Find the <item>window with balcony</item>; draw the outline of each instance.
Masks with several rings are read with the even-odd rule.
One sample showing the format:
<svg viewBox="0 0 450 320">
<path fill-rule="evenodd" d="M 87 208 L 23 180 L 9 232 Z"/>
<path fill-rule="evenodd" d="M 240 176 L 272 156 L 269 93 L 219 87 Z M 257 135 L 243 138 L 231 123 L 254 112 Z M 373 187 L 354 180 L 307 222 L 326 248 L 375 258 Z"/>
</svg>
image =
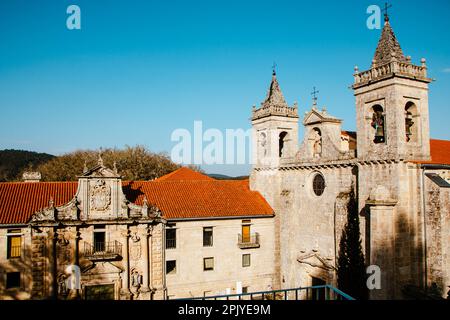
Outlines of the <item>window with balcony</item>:
<svg viewBox="0 0 450 320">
<path fill-rule="evenodd" d="M 22 242 L 21 230 L 19 229 L 11 229 L 13 230 L 8 230 L 7 239 L 7 257 L 8 259 L 15 258 L 21 258 Z"/>
<path fill-rule="evenodd" d="M 176 274 L 176 260 L 169 260 L 167 261 L 166 262 L 166 274 Z"/>
<path fill-rule="evenodd" d="M 166 248 L 168 249 L 172 249 L 176 248 L 176 229 L 174 228 L 167 228 L 166 231 Z"/>
<path fill-rule="evenodd" d="M 106 236 L 106 232 L 102 230 L 95 230 L 94 233 L 93 237 L 94 251 L 96 253 L 100 252 L 104 252 L 105 250 Z"/>
<path fill-rule="evenodd" d="M 106 229 L 106 225 L 95 225 L 94 228 L 92 238 L 92 242 L 84 242 L 84 249 L 83 254 L 87 259 L 92 260 L 98 261 L 107 260 L 116 260 L 121 258 L 122 254 L 122 244 L 118 241 L 107 241 Z"/>
<path fill-rule="evenodd" d="M 242 223 L 242 227 L 241 232 L 238 236 L 238 245 L 241 249 L 254 248 L 258 248 L 260 247 L 259 240 L 259 234 L 257 233 L 251 233 L 251 227 L 250 220 L 243 220 Z"/>
<path fill-rule="evenodd" d="M 203 230 L 203 245 L 204 247 L 208 247 L 213 246 L 213 228 L 211 227 L 204 227 Z"/>
<path fill-rule="evenodd" d="M 6 289 L 9 289 L 20 288 L 20 279 L 21 275 L 20 272 L 8 272 L 6 275 Z"/>
<path fill-rule="evenodd" d="M 250 231 L 251 225 L 249 224 L 243 224 L 242 227 L 242 242 L 245 243 L 250 242 Z"/>
<path fill-rule="evenodd" d="M 204 258 L 204 271 L 210 271 L 214 270 L 214 258 L 212 257 L 206 257 L 208 258 Z"/>
</svg>

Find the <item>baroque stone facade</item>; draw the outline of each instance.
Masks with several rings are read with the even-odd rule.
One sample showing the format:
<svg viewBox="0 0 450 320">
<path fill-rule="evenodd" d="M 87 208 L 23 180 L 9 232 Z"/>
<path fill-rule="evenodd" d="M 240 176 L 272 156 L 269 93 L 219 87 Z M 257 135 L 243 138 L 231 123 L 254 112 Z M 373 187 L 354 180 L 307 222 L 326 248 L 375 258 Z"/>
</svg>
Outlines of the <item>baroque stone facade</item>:
<svg viewBox="0 0 450 320">
<path fill-rule="evenodd" d="M 98 166 L 83 173 L 79 180 L 76 193 L 72 200 L 60 206 L 56 206 L 51 198 L 48 207 L 37 212 L 31 217 L 30 222 L 24 225 L 18 224 L 3 225 L 0 229 L 0 248 L 4 249 L 8 248 L 8 256 L 0 259 L 2 280 L 0 294 L 0 298 L 33 299 L 46 299 L 50 298 L 67 299 L 86 298 L 109 299 L 132 299 L 137 300 L 164 299 L 166 292 L 164 272 L 164 249 L 163 245 L 165 220 L 161 218 L 159 210 L 144 203 L 141 207 L 128 201 L 122 191 L 122 182 L 117 172 L 106 168 L 100 159 Z M 8 283 L 16 272 L 19 278 L 17 287 Z M 19 236 L 18 246 L 11 245 L 12 238 Z M 74 281 L 73 286 L 69 286 L 68 278 Z"/>
</svg>

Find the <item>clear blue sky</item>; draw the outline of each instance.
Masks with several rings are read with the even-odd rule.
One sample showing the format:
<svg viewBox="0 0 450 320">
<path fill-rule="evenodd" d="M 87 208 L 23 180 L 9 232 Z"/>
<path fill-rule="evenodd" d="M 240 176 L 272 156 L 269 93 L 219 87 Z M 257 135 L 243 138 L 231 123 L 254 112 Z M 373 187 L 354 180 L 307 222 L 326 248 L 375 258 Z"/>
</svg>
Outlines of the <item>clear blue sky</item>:
<svg viewBox="0 0 450 320">
<path fill-rule="evenodd" d="M 368 69 L 381 31 L 366 28 L 366 9 L 371 4 L 383 5 L 382 1 L 257 1 L 211 0 L 205 1 L 67 0 L 1 0 L 0 5 L 0 149 L 12 148 L 59 154 L 78 149 L 144 144 L 154 151 L 170 151 L 174 143 L 170 141 L 171 132 L 177 128 L 192 129 L 194 120 L 202 120 L 205 128 L 248 128 L 252 105 L 262 102 L 270 81 L 272 63 L 276 61 L 279 82 L 289 104 L 298 101 L 301 115 L 310 107 L 312 86 L 319 87 L 319 105 L 326 105 L 329 113 L 344 119 L 344 129 L 355 130 L 355 106 L 351 89 L 353 66 Z M 421 57 L 427 58 L 430 76 L 437 79 L 430 89 L 430 120 L 432 138 L 450 139 L 449 121 L 450 81 L 450 1 L 426 1 L 397 0 L 390 11 L 391 23 L 406 55 L 411 55 L 414 63 L 418 64 Z M 66 28 L 67 8 L 72 3 L 81 7 L 82 29 L 71 31 Z M 232 167 L 206 167 L 207 171 L 236 175 L 248 173 L 248 166 Z"/>
</svg>

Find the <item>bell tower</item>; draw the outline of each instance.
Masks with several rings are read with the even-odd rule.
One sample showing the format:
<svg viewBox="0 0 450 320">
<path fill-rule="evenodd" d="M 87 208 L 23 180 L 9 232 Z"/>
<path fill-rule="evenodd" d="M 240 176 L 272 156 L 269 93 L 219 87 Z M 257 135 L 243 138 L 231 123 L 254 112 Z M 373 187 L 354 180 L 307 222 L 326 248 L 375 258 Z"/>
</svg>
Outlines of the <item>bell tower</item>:
<svg viewBox="0 0 450 320">
<path fill-rule="evenodd" d="M 272 74 L 272 80 L 266 98 L 261 104 L 260 108 L 253 107 L 252 114 L 252 154 L 254 166 L 261 167 L 276 167 L 280 164 L 280 159 L 293 158 L 298 149 L 298 109 L 296 104 L 292 107 L 288 107 L 277 80 L 275 69 Z"/>
<path fill-rule="evenodd" d="M 359 159 L 366 160 L 396 159 L 413 160 L 428 160 L 430 156 L 428 97 L 428 85 L 432 80 L 427 77 L 426 59 L 421 59 L 421 66 L 414 65 L 409 56 L 405 57 L 390 24 L 389 17 L 385 13 L 385 23 L 370 69 L 366 71 L 359 71 L 358 67 L 355 67 L 353 88 L 356 99 L 357 117 L 357 155 Z"/>
</svg>

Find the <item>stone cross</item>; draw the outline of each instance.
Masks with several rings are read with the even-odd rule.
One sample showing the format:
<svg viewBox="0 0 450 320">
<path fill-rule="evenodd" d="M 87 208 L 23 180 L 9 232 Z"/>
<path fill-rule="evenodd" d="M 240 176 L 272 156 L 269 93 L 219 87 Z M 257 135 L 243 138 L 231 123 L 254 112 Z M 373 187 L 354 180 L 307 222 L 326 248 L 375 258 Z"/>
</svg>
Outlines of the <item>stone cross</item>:
<svg viewBox="0 0 450 320">
<path fill-rule="evenodd" d="M 311 94 L 313 97 L 313 105 L 317 105 L 317 98 L 316 94 L 320 92 L 316 90 L 316 87 L 313 87 L 313 92 L 311 92 Z"/>
<path fill-rule="evenodd" d="M 384 11 L 385 20 L 387 21 L 389 20 L 388 17 L 388 9 L 392 7 L 392 5 L 391 5 L 386 2 L 384 7 L 385 8 L 381 10 Z"/>
</svg>

